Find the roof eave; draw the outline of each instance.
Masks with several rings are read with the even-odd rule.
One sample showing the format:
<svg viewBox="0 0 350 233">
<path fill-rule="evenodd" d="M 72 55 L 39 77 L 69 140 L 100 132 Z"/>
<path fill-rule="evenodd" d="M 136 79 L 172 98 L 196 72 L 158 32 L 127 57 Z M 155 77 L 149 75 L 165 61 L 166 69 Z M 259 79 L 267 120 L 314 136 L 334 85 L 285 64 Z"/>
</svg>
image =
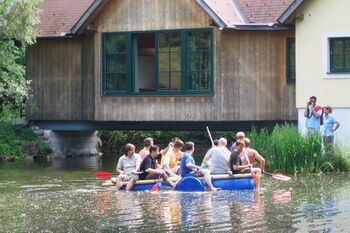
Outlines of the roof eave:
<svg viewBox="0 0 350 233">
<path fill-rule="evenodd" d="M 251 23 L 249 24 L 236 24 L 232 27 L 226 27 L 227 30 L 248 31 L 282 31 L 289 30 L 293 29 L 291 27 L 275 23 Z"/>
<path fill-rule="evenodd" d="M 279 23 L 283 24 L 287 24 L 291 23 L 291 18 L 294 14 L 296 11 L 305 0 L 294 0 L 282 14 L 277 20 Z"/>
<path fill-rule="evenodd" d="M 91 21 L 91 20 L 95 18 L 95 17 L 102 9 L 108 1 L 109 0 L 95 0 L 82 16 L 80 18 L 72 28 L 71 31 L 72 34 L 79 34 L 83 33 L 86 28 Z"/>
<path fill-rule="evenodd" d="M 215 23 L 220 29 L 221 30 L 227 27 L 226 23 L 217 15 L 207 3 L 206 4 L 204 0 L 196 0 L 196 1 L 202 8 L 212 19 Z"/>
</svg>

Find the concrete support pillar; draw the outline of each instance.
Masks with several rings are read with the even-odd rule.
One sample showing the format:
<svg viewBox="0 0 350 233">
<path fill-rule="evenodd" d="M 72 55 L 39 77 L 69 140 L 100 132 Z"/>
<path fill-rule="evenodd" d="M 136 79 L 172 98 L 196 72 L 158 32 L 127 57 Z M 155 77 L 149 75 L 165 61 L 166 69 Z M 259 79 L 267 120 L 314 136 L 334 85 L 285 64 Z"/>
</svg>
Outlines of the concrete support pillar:
<svg viewBox="0 0 350 233">
<path fill-rule="evenodd" d="M 94 156 L 98 154 L 97 147 L 99 145 L 102 143 L 100 139 L 97 135 L 97 131 L 59 131 L 45 130 L 45 134 L 49 140 L 52 148 L 54 152 L 54 157 L 75 157 Z"/>
</svg>

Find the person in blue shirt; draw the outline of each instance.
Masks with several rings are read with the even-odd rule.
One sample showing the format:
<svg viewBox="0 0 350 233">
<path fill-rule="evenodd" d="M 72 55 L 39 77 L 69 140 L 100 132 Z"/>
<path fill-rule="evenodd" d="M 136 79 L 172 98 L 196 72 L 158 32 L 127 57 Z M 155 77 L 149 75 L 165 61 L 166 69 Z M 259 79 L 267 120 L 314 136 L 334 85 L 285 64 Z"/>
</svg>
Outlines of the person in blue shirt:
<svg viewBox="0 0 350 233">
<path fill-rule="evenodd" d="M 192 142 L 186 142 L 184 146 L 185 150 L 186 150 L 182 157 L 180 167 L 181 171 L 181 175 L 182 177 L 191 176 L 200 177 L 204 177 L 204 180 L 210 189 L 211 191 L 215 191 L 220 190 L 219 188 L 215 188 L 212 183 L 211 180 L 211 176 L 209 170 L 204 169 L 199 166 L 196 165 L 194 159 L 192 155 L 194 151 L 194 143 Z"/>
<path fill-rule="evenodd" d="M 333 114 L 332 113 L 332 108 L 329 106 L 325 107 L 324 108 L 324 115 L 325 113 L 324 122 L 323 141 L 326 150 L 326 154 L 327 152 L 329 153 L 331 148 L 332 148 L 334 141 L 334 132 L 339 128 L 340 124 Z"/>
<path fill-rule="evenodd" d="M 322 112 L 322 107 L 316 105 L 317 98 L 315 96 L 311 96 L 308 102 L 307 103 L 307 107 L 304 112 L 304 117 L 306 117 L 306 121 L 307 135 L 314 134 L 319 134 L 320 132 L 320 119 Z"/>
</svg>

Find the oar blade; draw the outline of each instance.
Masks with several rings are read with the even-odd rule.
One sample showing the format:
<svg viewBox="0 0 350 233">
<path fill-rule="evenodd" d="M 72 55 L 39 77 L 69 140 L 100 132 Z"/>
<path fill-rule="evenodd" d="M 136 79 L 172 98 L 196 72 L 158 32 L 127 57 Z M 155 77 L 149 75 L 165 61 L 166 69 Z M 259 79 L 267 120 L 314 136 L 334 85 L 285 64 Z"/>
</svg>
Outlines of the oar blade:
<svg viewBox="0 0 350 233">
<path fill-rule="evenodd" d="M 155 192 L 159 191 L 157 182 L 156 184 L 154 184 L 151 190 L 151 192 Z"/>
<path fill-rule="evenodd" d="M 287 182 L 291 180 L 292 178 L 288 176 L 280 174 L 273 174 L 272 177 L 273 178 L 277 180 Z"/>
<path fill-rule="evenodd" d="M 111 174 L 107 172 L 97 172 L 95 173 L 96 177 L 97 177 L 101 179 L 107 179 L 111 178 Z"/>
</svg>

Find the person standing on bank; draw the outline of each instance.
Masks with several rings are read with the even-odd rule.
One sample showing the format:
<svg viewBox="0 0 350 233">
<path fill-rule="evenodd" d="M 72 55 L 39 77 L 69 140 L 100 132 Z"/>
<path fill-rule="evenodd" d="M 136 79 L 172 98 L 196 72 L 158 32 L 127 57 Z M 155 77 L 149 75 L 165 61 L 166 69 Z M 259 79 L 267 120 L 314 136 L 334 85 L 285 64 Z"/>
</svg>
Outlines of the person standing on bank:
<svg viewBox="0 0 350 233">
<path fill-rule="evenodd" d="M 307 135 L 314 134 L 319 134 L 320 132 L 320 128 L 322 116 L 322 107 L 316 105 L 317 98 L 315 96 L 311 96 L 308 102 L 307 103 L 307 107 L 304 112 L 304 117 L 306 117 L 306 121 Z"/>
<path fill-rule="evenodd" d="M 330 106 L 326 106 L 325 108 L 324 106 L 324 115 L 325 113 L 324 122 L 323 141 L 325 148 L 326 148 L 326 152 L 330 152 L 330 148 L 333 146 L 334 142 L 334 132 L 339 128 L 340 124 L 333 114 L 332 113 L 332 109 Z"/>
</svg>

